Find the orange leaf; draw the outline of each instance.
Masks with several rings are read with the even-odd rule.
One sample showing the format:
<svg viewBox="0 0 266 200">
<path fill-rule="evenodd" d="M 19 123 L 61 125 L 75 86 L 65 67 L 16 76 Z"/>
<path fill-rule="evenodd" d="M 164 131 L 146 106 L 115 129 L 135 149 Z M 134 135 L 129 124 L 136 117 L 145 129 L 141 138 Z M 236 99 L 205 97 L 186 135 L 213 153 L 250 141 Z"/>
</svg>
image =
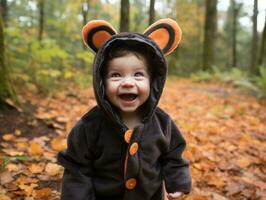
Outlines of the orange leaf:
<svg viewBox="0 0 266 200">
<path fill-rule="evenodd" d="M 51 145 L 52 149 L 56 150 L 57 151 L 61 151 L 65 149 L 66 149 L 67 145 L 66 143 L 66 139 L 65 138 L 57 137 L 58 138 L 54 138 L 51 142 Z"/>
<path fill-rule="evenodd" d="M 24 155 L 24 153 L 20 151 L 16 151 L 15 149 L 3 149 L 2 151 L 6 153 L 7 155 L 14 156 L 20 156 Z"/>
<path fill-rule="evenodd" d="M 4 173 L 3 171 L 0 175 L 0 181 L 1 185 L 6 185 L 4 184 L 9 183 L 13 181 L 14 180 L 11 174 L 9 173 L 11 172 L 6 171 Z"/>
<path fill-rule="evenodd" d="M 244 158 L 241 158 L 237 160 L 236 161 L 236 165 L 240 167 L 240 168 L 244 168 L 248 167 L 251 163 L 251 161 L 246 158 L 242 157 Z"/>
<path fill-rule="evenodd" d="M 43 153 L 43 149 L 39 143 L 33 142 L 32 142 L 29 147 L 28 150 L 29 154 L 34 155 L 41 155 Z"/>
<path fill-rule="evenodd" d="M 58 174 L 59 174 L 61 167 L 59 165 L 51 163 L 48 163 L 45 168 L 45 170 L 50 176 L 54 176 Z"/>
<path fill-rule="evenodd" d="M 10 133 L 8 134 L 6 134 L 2 136 L 3 140 L 6 141 L 11 141 L 15 139 L 16 138 L 14 134 Z"/>
<path fill-rule="evenodd" d="M 19 187 L 19 188 L 24 191 L 25 195 L 28 196 L 32 195 L 33 191 L 35 187 L 38 187 L 38 185 L 34 183 L 30 183 L 30 185 L 21 184 L 17 186 Z"/>
<path fill-rule="evenodd" d="M 40 199 L 49 197 L 51 194 L 51 188 L 43 188 L 39 190 L 36 190 L 36 195 L 37 199 Z"/>
<path fill-rule="evenodd" d="M 12 199 L 4 194 L 0 194 L 0 199 L 3 200 L 10 200 Z"/>
<path fill-rule="evenodd" d="M 44 169 L 44 164 L 40 163 L 42 164 L 32 164 L 27 168 L 29 169 L 31 173 L 36 174 L 37 173 L 41 173 Z"/>
<path fill-rule="evenodd" d="M 10 173 L 11 172 L 14 171 L 15 172 L 19 171 L 22 167 L 21 165 L 13 164 L 14 163 L 9 163 L 6 167 Z"/>
</svg>

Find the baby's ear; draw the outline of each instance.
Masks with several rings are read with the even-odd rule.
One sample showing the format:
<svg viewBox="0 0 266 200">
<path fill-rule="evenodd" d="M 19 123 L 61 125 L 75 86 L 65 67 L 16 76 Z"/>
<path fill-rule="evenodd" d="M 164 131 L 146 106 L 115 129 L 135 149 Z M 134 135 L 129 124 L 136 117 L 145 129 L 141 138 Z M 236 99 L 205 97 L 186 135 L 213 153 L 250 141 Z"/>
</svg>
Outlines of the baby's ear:
<svg viewBox="0 0 266 200">
<path fill-rule="evenodd" d="M 164 18 L 166 19 L 161 19 L 157 21 L 151 25 L 144 31 L 144 35 L 145 35 L 154 40 L 161 49 L 165 56 L 171 53 L 178 45 L 181 39 L 182 33 L 182 32 L 177 22 L 169 18 Z"/>
<path fill-rule="evenodd" d="M 111 24 L 103 20 L 94 20 L 90 21 L 83 27 L 82 32 L 83 40 L 86 46 L 91 48 L 93 51 L 97 52 L 99 48 L 101 48 L 104 43 L 110 38 L 117 33 L 116 32 L 116 31 Z"/>
</svg>

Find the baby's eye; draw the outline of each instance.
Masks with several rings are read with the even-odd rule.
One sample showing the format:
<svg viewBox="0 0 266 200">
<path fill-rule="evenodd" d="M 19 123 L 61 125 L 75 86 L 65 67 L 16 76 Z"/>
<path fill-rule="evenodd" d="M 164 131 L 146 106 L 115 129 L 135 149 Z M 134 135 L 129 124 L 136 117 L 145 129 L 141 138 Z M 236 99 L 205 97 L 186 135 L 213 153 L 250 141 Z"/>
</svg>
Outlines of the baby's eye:
<svg viewBox="0 0 266 200">
<path fill-rule="evenodd" d="M 133 75 L 136 77 L 141 77 L 145 76 L 143 72 L 137 72 Z"/>
<path fill-rule="evenodd" d="M 111 74 L 110 75 L 111 78 L 117 78 L 122 76 L 118 73 L 113 73 Z"/>
</svg>

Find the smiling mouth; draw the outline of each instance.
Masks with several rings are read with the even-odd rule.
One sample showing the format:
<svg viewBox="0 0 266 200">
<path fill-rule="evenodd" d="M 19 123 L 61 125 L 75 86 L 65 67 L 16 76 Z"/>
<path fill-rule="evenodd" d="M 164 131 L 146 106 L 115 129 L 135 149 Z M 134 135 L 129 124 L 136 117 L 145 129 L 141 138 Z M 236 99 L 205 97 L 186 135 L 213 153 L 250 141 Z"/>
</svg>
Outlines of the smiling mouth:
<svg viewBox="0 0 266 200">
<path fill-rule="evenodd" d="M 138 95 L 137 94 L 133 94 L 130 93 L 126 94 L 122 94 L 118 96 L 123 100 L 128 101 L 132 101 L 136 99 Z"/>
</svg>

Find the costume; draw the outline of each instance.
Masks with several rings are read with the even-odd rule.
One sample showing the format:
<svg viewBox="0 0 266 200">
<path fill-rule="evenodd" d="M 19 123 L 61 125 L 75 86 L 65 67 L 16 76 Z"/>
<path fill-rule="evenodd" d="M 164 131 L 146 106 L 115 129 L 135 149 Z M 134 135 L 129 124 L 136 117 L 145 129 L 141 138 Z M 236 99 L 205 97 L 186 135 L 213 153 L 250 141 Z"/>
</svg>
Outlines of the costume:
<svg viewBox="0 0 266 200">
<path fill-rule="evenodd" d="M 165 180 L 165 185 L 168 192 L 174 192 L 178 191 L 188 193 L 191 188 L 191 181 L 188 162 L 182 158 L 182 153 L 185 147 L 185 141 L 171 118 L 161 109 L 157 105 L 163 90 L 167 72 L 167 65 L 164 57 L 176 48 L 181 38 L 181 31 L 177 23 L 170 19 L 162 19 L 147 28 L 143 34 L 133 33 L 123 33 L 117 34 L 112 26 L 103 20 L 90 21 L 83 29 L 83 41 L 97 53 L 93 65 L 93 83 L 97 106 L 84 115 L 72 130 L 68 138 L 68 150 L 58 153 L 58 162 L 65 167 L 62 183 L 62 200 L 69 200 L 137 200 L 163 200 L 162 180 Z M 149 64 L 153 67 L 153 74 L 150 87 L 150 95 L 147 101 L 141 106 L 142 112 L 142 125 L 130 130 L 124 124 L 116 108 L 109 103 L 105 96 L 105 86 L 103 73 L 106 55 L 115 47 L 127 45 L 144 49 L 150 56 Z"/>
</svg>

